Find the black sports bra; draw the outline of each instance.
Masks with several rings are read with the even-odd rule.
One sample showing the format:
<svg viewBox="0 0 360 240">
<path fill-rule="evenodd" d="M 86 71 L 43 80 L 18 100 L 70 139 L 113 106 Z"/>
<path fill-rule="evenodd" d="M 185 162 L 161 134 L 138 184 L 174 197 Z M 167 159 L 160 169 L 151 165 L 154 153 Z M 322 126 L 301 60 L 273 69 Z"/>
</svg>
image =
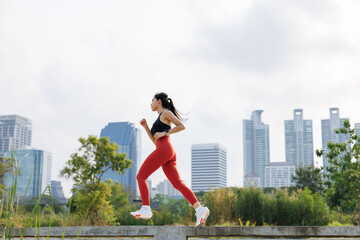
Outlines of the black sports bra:
<svg viewBox="0 0 360 240">
<path fill-rule="evenodd" d="M 153 135 L 157 132 L 164 132 L 165 130 L 169 130 L 171 129 L 171 125 L 170 127 L 169 125 L 162 122 L 161 123 L 160 117 L 162 113 L 160 113 L 158 118 L 157 119 L 154 123 L 151 129 L 152 136 Z"/>
</svg>

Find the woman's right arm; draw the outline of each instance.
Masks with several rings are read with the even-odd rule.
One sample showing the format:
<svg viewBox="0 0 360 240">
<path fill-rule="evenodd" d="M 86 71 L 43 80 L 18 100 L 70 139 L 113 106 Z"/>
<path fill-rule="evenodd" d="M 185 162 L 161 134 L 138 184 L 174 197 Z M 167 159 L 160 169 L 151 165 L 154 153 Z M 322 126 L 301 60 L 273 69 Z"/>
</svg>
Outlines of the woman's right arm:
<svg viewBox="0 0 360 240">
<path fill-rule="evenodd" d="M 141 125 L 143 126 L 152 142 L 155 144 L 155 139 L 151 132 L 145 119 L 142 119 L 140 122 Z"/>
</svg>

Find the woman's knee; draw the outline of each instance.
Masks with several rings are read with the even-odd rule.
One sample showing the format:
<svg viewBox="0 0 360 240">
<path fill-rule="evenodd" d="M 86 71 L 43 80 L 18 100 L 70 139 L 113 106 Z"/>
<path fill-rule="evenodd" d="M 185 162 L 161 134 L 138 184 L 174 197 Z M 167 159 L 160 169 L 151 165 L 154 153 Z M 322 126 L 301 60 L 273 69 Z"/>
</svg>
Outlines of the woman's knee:
<svg viewBox="0 0 360 240">
<path fill-rule="evenodd" d="M 140 172 L 139 172 L 136 177 L 137 179 L 137 181 L 146 181 L 146 179 L 142 173 Z"/>
</svg>

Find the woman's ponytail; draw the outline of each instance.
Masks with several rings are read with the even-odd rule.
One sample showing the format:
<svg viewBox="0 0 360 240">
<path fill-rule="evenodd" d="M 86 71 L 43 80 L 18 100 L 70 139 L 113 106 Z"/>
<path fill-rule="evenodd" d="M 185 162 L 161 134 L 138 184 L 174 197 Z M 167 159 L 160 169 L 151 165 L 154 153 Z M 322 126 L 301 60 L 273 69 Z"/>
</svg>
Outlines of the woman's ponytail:
<svg viewBox="0 0 360 240">
<path fill-rule="evenodd" d="M 168 98 L 168 95 L 165 93 L 162 92 L 160 93 L 155 94 L 155 98 L 162 101 L 162 106 L 166 109 L 170 110 L 179 120 L 183 122 L 187 120 L 181 117 L 182 114 L 175 108 L 173 101 L 171 98 Z"/>
</svg>

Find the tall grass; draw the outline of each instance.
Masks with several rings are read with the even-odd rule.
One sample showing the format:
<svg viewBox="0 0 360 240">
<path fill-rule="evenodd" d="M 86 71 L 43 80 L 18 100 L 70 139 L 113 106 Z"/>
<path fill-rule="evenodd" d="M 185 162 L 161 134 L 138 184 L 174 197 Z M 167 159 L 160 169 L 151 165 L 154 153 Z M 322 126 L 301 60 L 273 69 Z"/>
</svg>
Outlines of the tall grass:
<svg viewBox="0 0 360 240">
<path fill-rule="evenodd" d="M 4 194 L 3 198 L 0 205 L 0 220 L 3 226 L 2 239 L 11 239 L 13 234 L 12 229 L 19 226 L 19 220 L 21 223 L 22 229 L 20 229 L 20 237 L 23 238 L 27 228 L 31 227 L 35 227 L 35 238 L 40 238 L 40 227 L 44 227 L 44 224 L 48 226 L 48 232 L 47 239 L 49 239 L 50 230 L 54 219 L 56 226 L 63 226 L 64 230 L 61 238 L 64 239 L 66 228 L 70 222 L 70 210 L 72 202 L 70 201 L 68 212 L 64 217 L 54 215 L 43 217 L 42 215 L 41 200 L 48 194 L 50 201 L 50 212 L 55 213 L 50 186 L 46 186 L 39 196 L 30 214 L 27 214 L 23 211 L 25 203 L 25 199 L 31 182 L 32 175 L 31 174 L 26 187 L 24 196 L 21 200 L 18 191 L 18 178 L 21 173 L 20 170 L 21 163 L 25 160 L 28 155 L 27 153 L 19 162 L 14 149 L 11 149 L 11 160 L 13 164 L 12 173 L 12 183 L 11 185 Z M 82 227 L 84 226 L 87 215 L 90 209 L 94 203 L 97 196 L 96 196 L 88 207 L 86 216 L 82 219 L 78 219 L 82 224 L 78 234 L 78 237 L 81 233 Z M 38 184 L 38 185 L 40 189 L 40 184 Z M 2 218 L 5 221 L 1 221 Z"/>
<path fill-rule="evenodd" d="M 240 225 L 244 222 L 249 222 L 258 225 L 304 226 L 323 226 L 333 222 L 339 221 L 343 224 L 349 224 L 348 218 L 339 212 L 329 208 L 324 198 L 318 193 L 313 193 L 308 189 L 290 192 L 286 189 L 278 189 L 270 193 L 264 193 L 263 189 L 257 188 L 223 188 L 210 191 L 204 194 L 203 199 L 205 205 L 209 207 L 211 213 L 208 219 L 208 225 L 222 225 L 227 224 Z"/>
</svg>

